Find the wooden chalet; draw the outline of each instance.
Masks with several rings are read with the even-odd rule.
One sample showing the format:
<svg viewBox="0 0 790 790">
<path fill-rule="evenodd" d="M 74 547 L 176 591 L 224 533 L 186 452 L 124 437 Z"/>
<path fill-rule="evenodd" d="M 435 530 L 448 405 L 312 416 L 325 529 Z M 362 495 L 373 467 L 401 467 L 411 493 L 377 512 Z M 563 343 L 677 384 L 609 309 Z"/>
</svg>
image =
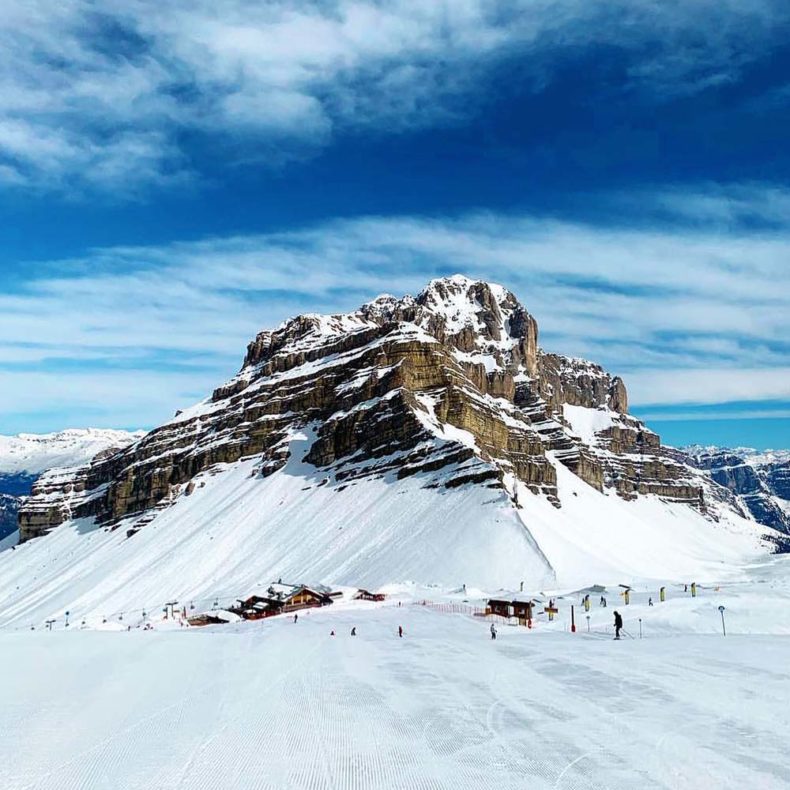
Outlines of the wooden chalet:
<svg viewBox="0 0 790 790">
<path fill-rule="evenodd" d="M 231 611 L 246 620 L 256 620 L 276 614 L 280 613 L 281 608 L 273 605 L 266 598 L 259 596 L 253 595 L 245 599 L 239 599 L 236 606 L 231 608 Z"/>
<path fill-rule="evenodd" d="M 382 601 L 386 599 L 386 595 L 382 593 L 373 593 L 367 590 L 363 589 L 359 589 L 356 593 L 353 598 L 354 600 L 377 601 Z"/>
<path fill-rule="evenodd" d="M 289 585 L 278 582 L 269 586 L 264 595 L 253 595 L 243 600 L 238 600 L 238 606 L 230 610 L 247 620 L 255 620 L 279 614 L 297 611 L 308 608 L 320 607 L 333 603 L 333 597 L 327 592 L 310 588 L 304 585 Z"/>
<path fill-rule="evenodd" d="M 525 624 L 534 617 L 534 600 L 518 597 L 508 597 L 504 598 L 489 599 L 487 603 L 487 613 L 509 618 L 516 617 L 521 624 Z"/>
</svg>

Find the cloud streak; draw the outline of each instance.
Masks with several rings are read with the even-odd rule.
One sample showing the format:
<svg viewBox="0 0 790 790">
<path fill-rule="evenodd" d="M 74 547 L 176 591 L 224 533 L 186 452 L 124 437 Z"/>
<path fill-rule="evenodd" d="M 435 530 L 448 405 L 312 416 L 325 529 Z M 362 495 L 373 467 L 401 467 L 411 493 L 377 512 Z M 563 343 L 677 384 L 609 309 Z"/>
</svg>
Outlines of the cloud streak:
<svg viewBox="0 0 790 790">
<path fill-rule="evenodd" d="M 730 83 L 773 42 L 788 14 L 779 0 L 755 0 L 746 7 L 734 0 L 692 3 L 645 0 L 571 0 L 560 5 L 546 0 L 450 0 L 426 3 L 421 0 L 275 0 L 271 2 L 188 0 L 110 0 L 99 7 L 89 0 L 2 2 L 0 18 L 0 182 L 8 187 L 67 191 L 94 188 L 132 195 L 144 186 L 169 184 L 197 176 L 199 167 L 182 141 L 185 136 L 202 137 L 243 159 L 274 165 L 313 154 L 341 134 L 356 129 L 391 131 L 453 124 L 481 110 L 481 98 L 472 98 L 496 65 L 518 57 L 521 77 L 540 91 L 569 54 L 588 47 L 614 47 L 630 58 L 622 89 L 643 91 L 654 99 L 693 94 L 712 85 Z"/>
<path fill-rule="evenodd" d="M 383 292 L 416 293 L 431 278 L 459 271 L 509 286 L 539 321 L 542 344 L 550 350 L 595 359 L 626 378 L 635 406 L 790 399 L 790 234 L 787 229 L 756 233 L 738 229 L 683 227 L 675 230 L 604 228 L 537 218 L 474 214 L 455 218 L 373 217 L 327 223 L 290 232 L 220 238 L 155 247 L 97 249 L 81 259 L 41 262 L 26 281 L 0 296 L 0 408 L 8 421 L 24 413 L 83 414 L 93 408 L 112 424 L 110 413 L 138 416 L 123 425 L 153 424 L 206 392 L 237 370 L 246 343 L 260 330 L 299 312 L 345 312 Z"/>
</svg>

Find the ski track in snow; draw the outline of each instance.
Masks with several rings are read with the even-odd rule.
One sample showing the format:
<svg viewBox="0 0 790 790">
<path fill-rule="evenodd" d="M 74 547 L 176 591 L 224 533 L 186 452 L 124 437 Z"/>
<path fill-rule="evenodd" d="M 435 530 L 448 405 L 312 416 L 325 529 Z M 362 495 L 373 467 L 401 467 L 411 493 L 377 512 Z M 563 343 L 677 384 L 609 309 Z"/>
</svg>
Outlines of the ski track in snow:
<svg viewBox="0 0 790 790">
<path fill-rule="evenodd" d="M 231 790 L 301 788 L 308 790 L 504 788 L 731 788 L 782 788 L 790 785 L 790 764 L 783 735 L 790 725 L 787 709 L 789 638 L 780 636 L 717 636 L 689 634 L 614 642 L 556 631 L 501 627 L 497 640 L 490 640 L 486 622 L 416 606 L 310 611 L 298 620 L 284 618 L 197 631 L 0 633 L 5 672 L 0 719 L 0 785 L 6 790 Z M 405 638 L 397 638 L 398 624 L 404 624 Z"/>
</svg>

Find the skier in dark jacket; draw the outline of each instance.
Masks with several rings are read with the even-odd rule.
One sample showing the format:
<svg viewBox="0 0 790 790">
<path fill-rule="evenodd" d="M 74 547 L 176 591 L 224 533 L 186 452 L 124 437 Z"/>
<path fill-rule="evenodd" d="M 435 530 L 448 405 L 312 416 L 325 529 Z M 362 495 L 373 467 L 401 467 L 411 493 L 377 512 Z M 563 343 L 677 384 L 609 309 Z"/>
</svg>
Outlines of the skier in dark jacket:
<svg viewBox="0 0 790 790">
<path fill-rule="evenodd" d="M 403 636 L 403 630 L 402 626 L 399 626 L 398 631 L 399 638 Z"/>
<path fill-rule="evenodd" d="M 351 632 L 351 636 L 356 636 L 356 627 L 352 627 Z"/>
<path fill-rule="evenodd" d="M 620 639 L 620 632 L 623 627 L 623 623 L 621 615 L 616 611 L 614 611 L 614 625 L 616 634 L 615 639 Z"/>
<path fill-rule="evenodd" d="M 495 640 L 497 635 L 497 631 L 494 623 L 492 623 L 490 627 L 491 639 Z"/>
</svg>

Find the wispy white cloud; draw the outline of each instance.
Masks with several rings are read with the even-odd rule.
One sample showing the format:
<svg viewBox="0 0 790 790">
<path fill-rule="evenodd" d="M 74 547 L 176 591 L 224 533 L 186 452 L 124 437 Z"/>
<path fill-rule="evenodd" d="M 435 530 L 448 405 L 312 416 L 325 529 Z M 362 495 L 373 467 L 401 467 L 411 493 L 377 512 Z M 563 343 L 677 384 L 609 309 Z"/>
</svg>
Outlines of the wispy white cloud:
<svg viewBox="0 0 790 790">
<path fill-rule="evenodd" d="M 636 55 L 624 86 L 640 86 L 656 96 L 696 92 L 708 85 L 731 81 L 771 43 L 786 13 L 780 0 L 695 2 L 640 0 L 573 0 L 560 4 L 546 0 L 391 0 L 276 0 L 269 2 L 190 0 L 109 0 L 98 6 L 90 0 L 28 0 L 22 3 L 1 0 L 0 11 L 0 183 L 72 190 L 80 183 L 126 192 L 141 184 L 185 178 L 192 168 L 179 143 L 183 131 L 196 132 L 258 152 L 273 160 L 309 154 L 347 128 L 372 127 L 389 130 L 455 122 L 476 109 L 469 93 L 502 58 L 518 55 L 524 65 L 523 76 L 539 87 L 552 79 L 555 61 L 570 49 L 593 45 L 613 46 Z"/>
<path fill-rule="evenodd" d="M 539 321 L 543 345 L 551 350 L 595 359 L 626 378 L 635 405 L 790 399 L 790 233 L 785 229 L 757 235 L 737 230 L 694 228 L 670 231 L 599 228 L 551 220 L 478 214 L 451 219 L 389 218 L 373 217 L 328 223 L 286 233 L 220 238 L 156 247 L 100 249 L 81 259 L 42 262 L 19 288 L 0 296 L 0 413 L 82 410 L 91 403 L 140 416 L 127 424 L 154 424 L 230 375 L 238 368 L 246 343 L 260 330 L 299 312 L 335 312 L 349 310 L 380 293 L 418 292 L 431 277 L 460 271 L 509 286 Z"/>
</svg>

